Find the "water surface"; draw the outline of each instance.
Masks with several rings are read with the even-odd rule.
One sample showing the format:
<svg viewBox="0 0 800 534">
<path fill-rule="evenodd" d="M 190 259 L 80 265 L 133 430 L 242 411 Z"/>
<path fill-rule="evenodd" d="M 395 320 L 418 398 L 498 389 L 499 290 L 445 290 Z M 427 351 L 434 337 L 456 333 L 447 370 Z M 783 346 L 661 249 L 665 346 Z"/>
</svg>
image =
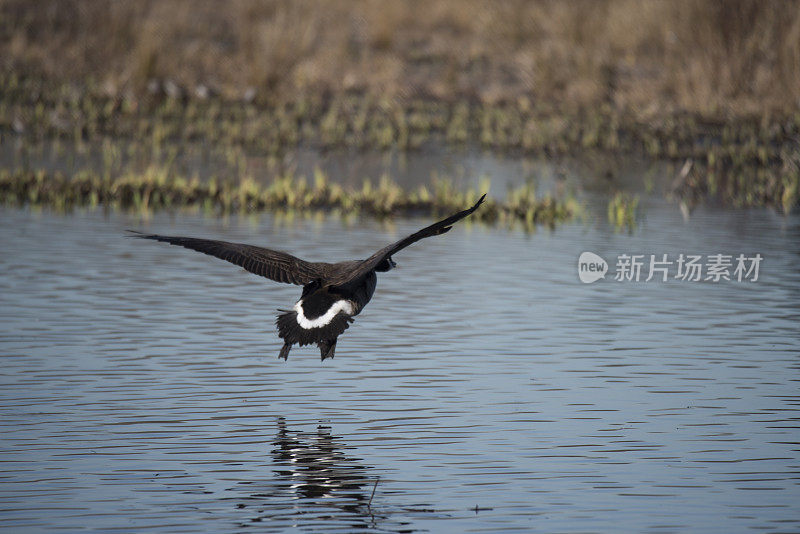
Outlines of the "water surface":
<svg viewBox="0 0 800 534">
<path fill-rule="evenodd" d="M 762 212 L 700 208 L 685 222 L 675 206 L 650 200 L 634 234 L 617 233 L 595 218 L 532 234 L 463 223 L 445 236 L 418 243 L 397 256 L 398 269 L 380 276 L 374 299 L 339 342 L 335 359 L 320 363 L 317 348 L 294 348 L 287 363 L 276 359 L 281 345 L 273 324 L 277 309 L 292 305 L 301 289 L 269 282 L 219 260 L 162 244 L 122 238 L 125 227 L 270 245 L 309 259 L 332 261 L 363 257 L 431 220 L 343 221 L 323 216 L 290 220 L 273 216 L 210 218 L 190 213 L 158 214 L 146 221 L 125 214 L 81 211 L 66 215 L 27 209 L 0 209 L 0 426 L 0 529 L 17 532 L 65 530 L 216 532 L 248 527 L 267 532 L 324 531 L 578 532 L 800 530 L 800 343 L 799 219 Z M 577 280 L 577 256 L 588 249 L 610 260 L 622 253 L 761 254 L 764 258 L 758 282 L 615 282 L 612 276 L 589 286 Z"/>
</svg>

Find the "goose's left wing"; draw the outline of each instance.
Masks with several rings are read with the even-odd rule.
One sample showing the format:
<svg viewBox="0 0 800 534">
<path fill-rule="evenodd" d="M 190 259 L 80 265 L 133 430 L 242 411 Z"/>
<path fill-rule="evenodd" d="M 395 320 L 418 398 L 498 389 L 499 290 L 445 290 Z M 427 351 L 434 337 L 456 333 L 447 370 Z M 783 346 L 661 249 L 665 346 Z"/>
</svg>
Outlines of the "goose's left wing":
<svg viewBox="0 0 800 534">
<path fill-rule="evenodd" d="M 270 249 L 245 244 L 197 238 L 146 234 L 129 230 L 136 237 L 169 243 L 190 249 L 222 259 L 242 267 L 249 272 L 280 282 L 301 285 L 305 285 L 313 281 L 324 277 L 326 264 L 306 261 L 286 253 Z"/>
</svg>

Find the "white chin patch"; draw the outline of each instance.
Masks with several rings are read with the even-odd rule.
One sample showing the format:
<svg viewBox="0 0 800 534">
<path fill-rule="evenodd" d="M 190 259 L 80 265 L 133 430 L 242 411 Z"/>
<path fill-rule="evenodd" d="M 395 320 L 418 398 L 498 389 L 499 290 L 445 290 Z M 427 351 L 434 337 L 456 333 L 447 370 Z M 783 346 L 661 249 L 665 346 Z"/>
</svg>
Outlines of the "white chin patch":
<svg viewBox="0 0 800 534">
<path fill-rule="evenodd" d="M 296 313 L 296 318 L 298 323 L 302 328 L 307 329 L 319 328 L 328 325 L 333 318 L 340 312 L 343 311 L 349 315 L 353 314 L 354 308 L 353 303 L 348 300 L 339 300 L 334 303 L 325 314 L 314 319 L 310 319 L 306 318 L 302 307 L 302 299 L 295 304 L 293 308 Z"/>
</svg>

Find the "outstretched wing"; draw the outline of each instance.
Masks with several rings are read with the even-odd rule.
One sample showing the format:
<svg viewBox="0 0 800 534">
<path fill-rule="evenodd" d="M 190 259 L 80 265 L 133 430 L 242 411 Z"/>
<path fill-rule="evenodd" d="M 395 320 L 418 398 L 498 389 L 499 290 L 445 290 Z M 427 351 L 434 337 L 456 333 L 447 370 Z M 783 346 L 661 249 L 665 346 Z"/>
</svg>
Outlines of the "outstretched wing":
<svg viewBox="0 0 800 534">
<path fill-rule="evenodd" d="M 132 231 L 134 237 L 164 242 L 194 250 L 222 259 L 242 267 L 249 272 L 280 282 L 301 285 L 305 285 L 323 276 L 322 269 L 328 264 L 307 262 L 286 253 L 256 246 L 222 241 L 184 237 L 177 237 L 148 234 Z"/>
<path fill-rule="evenodd" d="M 399 251 L 420 240 L 429 237 L 443 234 L 450 230 L 453 224 L 473 213 L 483 202 L 486 195 L 484 194 L 473 206 L 448 217 L 416 232 L 396 242 L 381 249 L 367 259 L 362 261 L 355 270 L 349 272 L 345 283 L 356 279 L 367 274 L 374 269 L 383 261 Z"/>
</svg>

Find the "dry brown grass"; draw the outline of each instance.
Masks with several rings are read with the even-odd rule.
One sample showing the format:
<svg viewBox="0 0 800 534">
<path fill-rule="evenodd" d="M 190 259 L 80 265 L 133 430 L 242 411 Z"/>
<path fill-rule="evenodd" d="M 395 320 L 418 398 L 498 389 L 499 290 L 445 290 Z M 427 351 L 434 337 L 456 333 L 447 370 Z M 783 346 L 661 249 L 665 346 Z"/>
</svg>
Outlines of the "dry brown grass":
<svg viewBox="0 0 800 534">
<path fill-rule="evenodd" d="M 286 1 L 140 0 L 127 2 L 111 0 L 0 0 L 0 67 L 60 81 L 93 81 L 107 93 L 142 92 L 150 79 L 172 80 L 189 92 L 202 83 L 229 98 L 241 98 L 251 87 L 263 101 L 288 101 L 300 94 L 364 93 L 376 98 L 501 101 L 549 109 L 582 108 L 606 104 L 641 117 L 686 112 L 712 116 L 795 112 L 800 106 L 800 3 L 794 0 L 679 0 L 675 1 L 597 0 L 530 2 L 515 1 L 437 0 L 399 2 L 359 1 Z"/>
</svg>

